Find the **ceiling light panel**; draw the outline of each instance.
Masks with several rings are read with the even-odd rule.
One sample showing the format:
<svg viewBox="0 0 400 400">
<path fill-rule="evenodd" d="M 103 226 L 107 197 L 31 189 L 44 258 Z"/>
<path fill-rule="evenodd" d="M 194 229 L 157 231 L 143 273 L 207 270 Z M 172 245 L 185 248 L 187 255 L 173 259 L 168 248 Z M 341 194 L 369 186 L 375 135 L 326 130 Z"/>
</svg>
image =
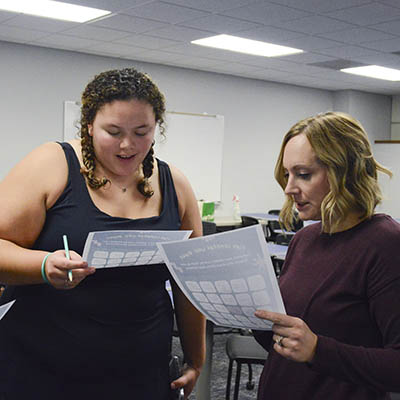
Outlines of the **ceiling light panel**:
<svg viewBox="0 0 400 400">
<path fill-rule="evenodd" d="M 277 57 L 291 54 L 302 53 L 303 50 L 273 44 L 229 35 L 223 34 L 192 41 L 191 43 L 204 46 L 222 49 L 237 52 L 254 55 L 268 57 Z"/>
<path fill-rule="evenodd" d="M 400 81 L 400 70 L 374 65 L 365 66 L 350 68 L 341 69 L 340 71 L 347 73 L 373 78 L 392 81 Z"/>
<path fill-rule="evenodd" d="M 0 3 L 0 10 L 4 10 L 14 12 L 49 18 L 69 21 L 83 23 L 110 14 L 110 11 L 87 7 L 55 1 L 47 0 L 2 0 Z"/>
</svg>

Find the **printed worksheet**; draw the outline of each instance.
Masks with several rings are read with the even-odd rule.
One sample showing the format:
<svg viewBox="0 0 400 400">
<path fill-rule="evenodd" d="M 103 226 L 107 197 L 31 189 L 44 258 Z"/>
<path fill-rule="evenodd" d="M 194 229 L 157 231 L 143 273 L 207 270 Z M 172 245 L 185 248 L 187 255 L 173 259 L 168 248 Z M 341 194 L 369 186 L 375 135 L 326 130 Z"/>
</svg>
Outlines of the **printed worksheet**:
<svg viewBox="0 0 400 400">
<path fill-rule="evenodd" d="M 103 231 L 91 232 L 88 234 L 83 253 L 83 258 L 91 266 L 98 268 L 105 268 L 131 266 L 145 265 L 162 263 L 163 259 L 157 246 L 159 242 L 179 241 L 188 239 L 192 231 L 185 231 L 181 230 L 175 231 L 145 231 L 120 230 L 116 231 Z"/>
<path fill-rule="evenodd" d="M 282 313 L 286 313 L 261 225 L 247 227 L 179 242 L 159 243 L 159 247 L 170 272 L 181 289 L 197 309 L 216 325 L 240 328 L 246 328 L 262 330 L 270 330 L 272 325 L 269 321 L 263 320 L 254 316 L 254 312 L 259 308 Z"/>
<path fill-rule="evenodd" d="M 0 320 L 2 319 L 12 306 L 14 304 L 15 300 L 13 300 L 1 306 L 0 307 Z"/>
</svg>

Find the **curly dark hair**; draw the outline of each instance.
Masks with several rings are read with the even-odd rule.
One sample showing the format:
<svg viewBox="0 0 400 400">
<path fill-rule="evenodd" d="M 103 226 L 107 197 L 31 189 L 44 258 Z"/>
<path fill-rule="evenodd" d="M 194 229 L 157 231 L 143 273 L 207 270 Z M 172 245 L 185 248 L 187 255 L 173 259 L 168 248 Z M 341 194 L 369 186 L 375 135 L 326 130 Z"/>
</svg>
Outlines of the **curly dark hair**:
<svg viewBox="0 0 400 400">
<path fill-rule="evenodd" d="M 91 188 L 97 189 L 105 185 L 110 181 L 105 176 L 101 179 L 96 178 L 94 174 L 95 170 L 96 162 L 92 139 L 89 133 L 88 125 L 92 124 L 99 109 L 106 104 L 111 103 L 116 100 L 129 100 L 134 99 L 146 102 L 152 106 L 155 116 L 155 121 L 159 126 L 160 134 L 164 136 L 165 126 L 165 98 L 156 85 L 147 74 L 140 72 L 133 68 L 126 68 L 106 71 L 95 76 L 93 80 L 88 83 L 82 94 L 81 100 L 82 104 L 81 109 L 80 132 L 83 162 L 85 168 L 81 168 L 81 173 L 85 176 Z M 142 166 L 144 178 L 138 183 L 137 187 L 140 193 L 147 198 L 150 198 L 154 193 L 148 181 L 153 172 L 154 154 L 153 145 L 143 161 Z"/>
</svg>

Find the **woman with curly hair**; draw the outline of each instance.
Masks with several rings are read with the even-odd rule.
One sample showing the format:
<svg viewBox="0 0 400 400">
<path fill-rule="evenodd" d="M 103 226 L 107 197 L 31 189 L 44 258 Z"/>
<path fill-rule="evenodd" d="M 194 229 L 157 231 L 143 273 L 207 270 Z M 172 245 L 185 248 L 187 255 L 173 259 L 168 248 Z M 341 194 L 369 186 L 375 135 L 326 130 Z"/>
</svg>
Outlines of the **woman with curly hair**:
<svg viewBox="0 0 400 400">
<path fill-rule="evenodd" d="M 0 281 L 7 284 L 4 300 L 15 298 L 16 302 L 0 323 L 0 396 L 2 400 L 25 399 L 137 399 L 168 400 L 172 389 L 184 387 L 185 399 L 193 389 L 204 360 L 204 318 L 188 301 L 176 284 L 172 283 L 176 316 L 186 363 L 181 377 L 171 383 L 168 374 L 173 322 L 173 311 L 169 295 L 165 289 L 165 280 L 171 279 L 165 264 L 94 270 L 81 257 L 87 234 L 92 231 L 117 230 L 193 230 L 193 237 L 202 235 L 202 225 L 195 197 L 188 181 L 180 171 L 154 157 L 153 147 L 156 125 L 164 132 L 165 99 L 149 76 L 132 68 L 100 72 L 85 88 L 82 99 L 80 139 L 65 143 L 47 143 L 36 149 L 17 165 L 0 184 Z M 68 235 L 71 260 L 67 259 L 63 246 L 63 234 Z"/>
<path fill-rule="evenodd" d="M 366 133 L 358 121 L 343 113 L 330 112 L 300 121 L 291 128 L 284 138 L 274 175 L 287 196 L 280 215 L 283 225 L 289 228 L 296 208 L 300 220 L 320 220 L 297 232 L 289 246 L 279 283 L 287 315 L 261 310 L 256 312 L 257 316 L 273 322 L 272 332 L 255 332 L 256 339 L 270 352 L 260 380 L 258 399 L 334 399 L 341 400 L 390 399 L 389 392 L 400 391 L 400 251 L 400 225 L 387 215 L 374 212 L 382 197 L 377 178 L 378 172 L 392 174 L 374 159 Z"/>
</svg>

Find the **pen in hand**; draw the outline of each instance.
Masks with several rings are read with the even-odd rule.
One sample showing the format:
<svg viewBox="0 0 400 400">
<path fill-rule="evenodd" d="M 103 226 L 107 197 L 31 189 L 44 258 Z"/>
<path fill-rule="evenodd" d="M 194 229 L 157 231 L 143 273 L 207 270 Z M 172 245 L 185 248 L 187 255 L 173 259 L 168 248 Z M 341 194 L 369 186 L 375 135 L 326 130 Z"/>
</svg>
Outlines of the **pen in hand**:
<svg viewBox="0 0 400 400">
<path fill-rule="evenodd" d="M 63 240 L 66 257 L 69 261 L 70 259 L 69 248 L 68 243 L 67 236 L 65 235 L 63 235 Z M 68 272 L 68 279 L 71 283 L 73 281 L 73 277 L 72 272 L 70 269 Z"/>
</svg>

